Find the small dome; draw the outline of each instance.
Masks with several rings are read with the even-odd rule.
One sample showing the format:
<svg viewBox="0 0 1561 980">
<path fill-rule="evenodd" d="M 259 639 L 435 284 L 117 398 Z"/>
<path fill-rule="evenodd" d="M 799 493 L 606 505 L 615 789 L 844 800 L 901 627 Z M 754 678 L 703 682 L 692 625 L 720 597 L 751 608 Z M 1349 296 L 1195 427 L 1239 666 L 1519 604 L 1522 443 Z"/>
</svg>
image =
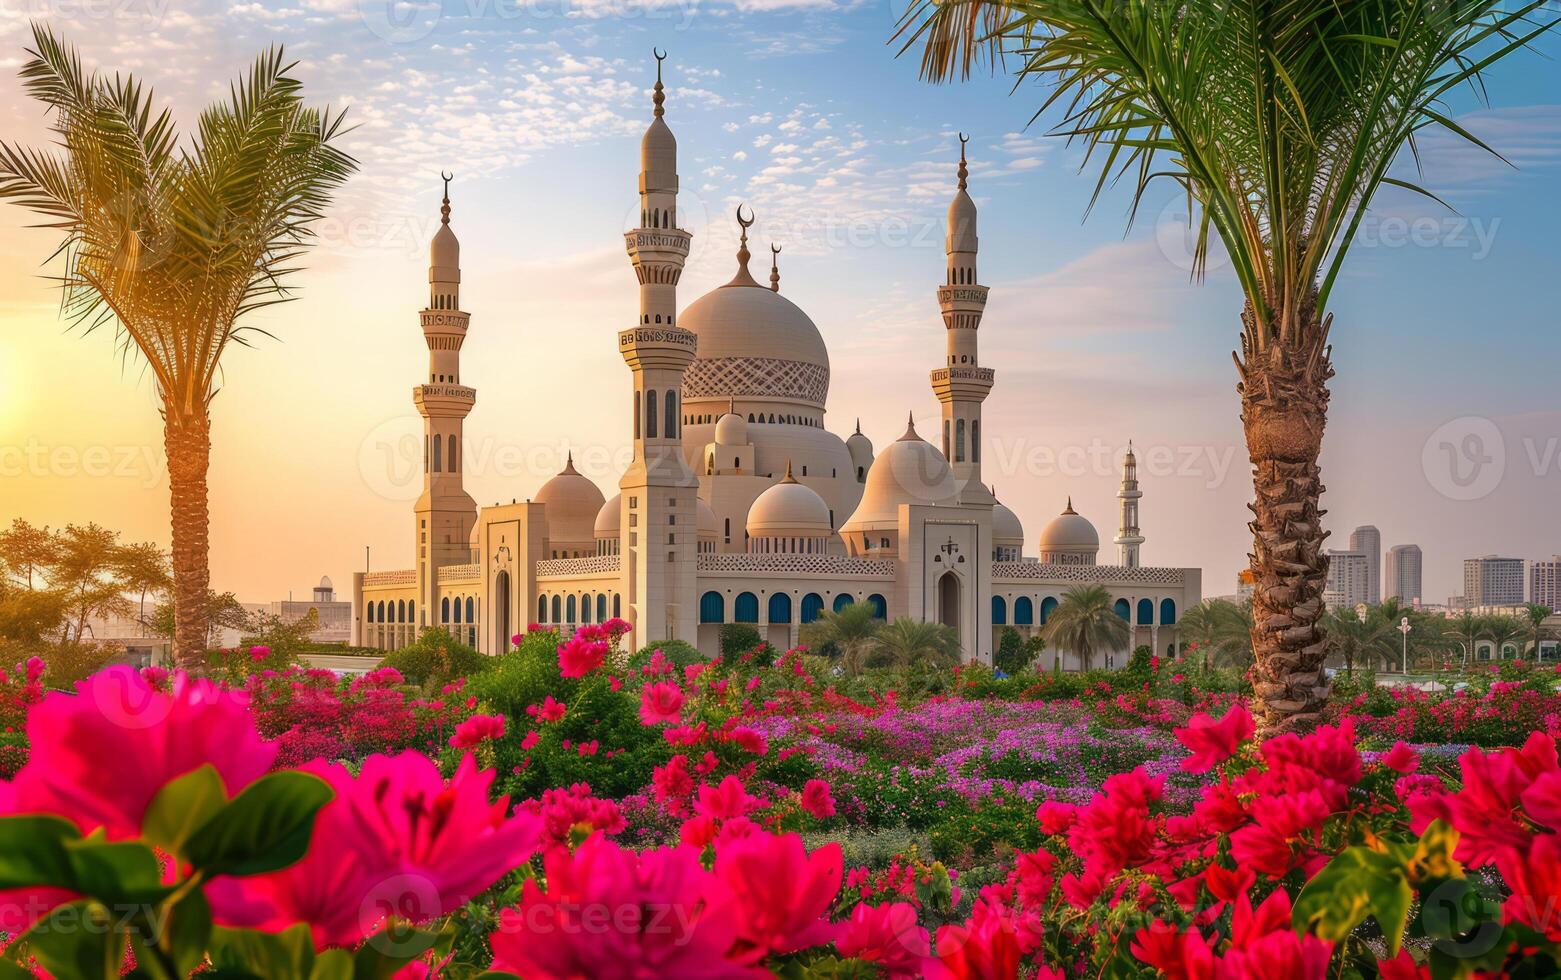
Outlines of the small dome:
<svg viewBox="0 0 1561 980">
<path fill-rule="evenodd" d="M 964 252 L 975 253 L 978 249 L 977 226 L 977 210 L 974 202 L 965 189 L 961 188 L 949 206 L 947 214 L 947 226 L 948 230 L 946 247 L 949 252 Z"/>
<path fill-rule="evenodd" d="M 789 466 L 783 480 L 761 493 L 749 510 L 746 526 L 749 536 L 756 538 L 787 536 L 819 536 L 833 534 L 828 506 L 817 492 L 795 480 Z"/>
<path fill-rule="evenodd" d="M 607 538 L 616 539 L 620 536 L 621 528 L 621 494 L 615 494 L 612 498 L 608 499 L 597 512 L 594 523 L 594 536 L 598 538 Z"/>
<path fill-rule="evenodd" d="M 862 433 L 858 419 L 855 431 L 845 442 L 854 464 L 861 466 L 867 466 L 871 464 L 874 450 L 871 440 Z"/>
<path fill-rule="evenodd" d="M 715 538 L 719 533 L 720 523 L 716 514 L 709 504 L 702 498 L 696 498 L 697 506 L 697 536 L 701 538 Z"/>
<path fill-rule="evenodd" d="M 605 501 L 602 493 L 595 483 L 577 472 L 573 466 L 571 454 L 563 471 L 546 482 L 536 493 L 533 501 L 544 504 L 549 543 L 555 546 L 583 545 L 594 540 L 594 530 L 596 519 Z"/>
<path fill-rule="evenodd" d="M 847 531 L 872 527 L 898 527 L 898 509 L 901 504 L 954 505 L 957 498 L 957 486 L 947 460 L 938 449 L 920 438 L 912 423 L 901 438 L 888 446 L 877 458 L 868 472 L 861 502 L 843 529 Z"/>
<path fill-rule="evenodd" d="M 1088 554 L 1099 552 L 1099 536 L 1092 522 L 1073 511 L 1070 499 L 1065 510 L 1044 527 L 1039 537 L 1038 546 L 1043 562 L 1049 553 Z"/>
<path fill-rule="evenodd" d="M 992 527 L 994 544 L 1005 546 L 1022 547 L 1024 542 L 1024 531 L 1021 523 L 1013 511 L 1001 503 L 997 503 L 993 509 Z"/>
<path fill-rule="evenodd" d="M 317 588 L 321 590 L 333 590 L 334 588 L 332 581 L 328 576 L 323 576 Z"/>
<path fill-rule="evenodd" d="M 657 115 L 647 129 L 642 140 L 642 171 L 660 177 L 676 177 L 676 165 L 677 143 L 672 132 L 665 122 L 663 116 Z M 677 189 L 674 182 L 669 189 Z"/>
<path fill-rule="evenodd" d="M 451 283 L 460 283 L 460 248 L 459 243 L 446 218 L 434 236 L 430 246 L 430 282 Z"/>
<path fill-rule="evenodd" d="M 720 416 L 715 425 L 714 438 L 716 443 L 723 446 L 743 446 L 748 444 L 748 437 L 747 422 L 743 417 L 732 412 L 728 412 Z"/>
</svg>

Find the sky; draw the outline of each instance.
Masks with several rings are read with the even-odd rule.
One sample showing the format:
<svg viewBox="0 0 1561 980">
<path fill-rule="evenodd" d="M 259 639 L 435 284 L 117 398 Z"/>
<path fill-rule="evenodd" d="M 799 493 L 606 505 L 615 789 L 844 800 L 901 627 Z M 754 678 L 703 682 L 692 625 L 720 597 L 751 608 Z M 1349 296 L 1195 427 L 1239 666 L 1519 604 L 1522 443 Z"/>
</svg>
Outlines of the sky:
<svg viewBox="0 0 1561 980">
<path fill-rule="evenodd" d="M 1203 568 L 1205 595 L 1229 594 L 1248 551 L 1249 479 L 1231 359 L 1242 301 L 1221 255 L 1204 281 L 1190 282 L 1185 206 L 1168 186 L 1153 194 L 1130 229 L 1125 187 L 1087 208 L 1093 180 L 1047 116 L 1032 120 L 1046 90 L 997 76 L 932 87 L 890 41 L 901 8 L 891 0 L 300 0 L 225 3 L 182 0 L 0 0 L 0 136 L 29 144 L 47 141 L 46 120 L 15 78 L 36 19 L 78 45 L 89 65 L 144 78 L 185 129 L 267 45 L 284 44 L 311 102 L 347 110 L 361 173 L 339 194 L 289 303 L 252 315 L 250 346 L 230 349 L 215 402 L 211 479 L 212 585 L 254 602 L 305 593 L 324 574 L 344 589 L 353 571 L 411 566 L 418 435 L 410 389 L 427 370 L 417 313 L 426 300 L 427 242 L 437 224 L 441 169 L 452 172 L 453 225 L 463 244 L 462 306 L 472 313 L 462 378 L 479 393 L 467 425 L 468 487 L 481 505 L 528 497 L 574 452 L 578 467 L 610 493 L 626 460 L 629 376 L 613 339 L 637 314 L 636 286 L 620 233 L 637 221 L 638 140 L 649 120 L 654 46 L 666 49 L 667 119 L 679 139 L 680 217 L 695 239 L 679 295 L 684 305 L 732 276 L 737 203 L 754 208 L 756 244 L 781 244 L 782 291 L 811 315 L 832 351 L 828 427 L 844 436 L 857 420 L 879 447 L 901 434 L 908 411 L 930 432 L 939 409 L 927 381 L 945 346 L 934 292 L 944 272 L 942 215 L 953 192 L 960 130 L 970 134 L 971 190 L 981 211 L 981 280 L 991 287 L 980 350 L 998 381 L 985 407 L 988 479 L 1034 537 L 1068 499 L 1101 530 L 1104 562 L 1113 561 L 1119 457 L 1130 438 L 1140 458 L 1145 563 Z M 1560 42 L 1549 40 L 1489 73 L 1489 105 L 1461 93 L 1447 110 L 1511 163 L 1434 134 L 1420 146 L 1425 183 L 1456 210 L 1392 188 L 1379 198 L 1332 299 L 1335 377 L 1322 465 L 1333 547 L 1361 523 L 1380 527 L 1384 547 L 1414 542 L 1424 549 L 1427 602 L 1461 592 L 1461 559 L 1493 553 L 1534 559 L 1561 552 L 1561 238 Z M 17 207 L 0 206 L 0 516 L 54 525 L 97 521 L 135 540 L 167 541 L 168 502 L 153 381 L 107 328 L 84 336 L 63 321 L 48 259 L 58 239 Z"/>
</svg>

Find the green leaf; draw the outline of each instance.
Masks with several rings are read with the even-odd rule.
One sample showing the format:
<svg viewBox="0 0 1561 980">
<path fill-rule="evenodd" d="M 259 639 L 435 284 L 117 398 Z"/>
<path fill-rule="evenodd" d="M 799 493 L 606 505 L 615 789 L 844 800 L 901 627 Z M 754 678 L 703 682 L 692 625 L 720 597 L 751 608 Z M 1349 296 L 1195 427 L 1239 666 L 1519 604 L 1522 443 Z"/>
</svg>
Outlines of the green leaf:
<svg viewBox="0 0 1561 980">
<path fill-rule="evenodd" d="M 0 960 L 0 980 L 35 980 L 35 974 L 8 960 Z"/>
<path fill-rule="evenodd" d="M 126 943 L 126 935 L 117 928 L 113 915 L 99 903 L 91 900 L 82 900 L 58 907 L 31 928 L 22 939 L 28 953 L 54 976 L 87 979 L 94 978 L 118 979 Z"/>
<path fill-rule="evenodd" d="M 208 875 L 256 875 L 284 868 L 301 859 L 306 852 L 317 811 L 334 796 L 331 789 L 322 779 L 304 772 L 282 771 L 262 777 L 235 797 L 232 802 L 190 837 L 182 856 Z"/>
<path fill-rule="evenodd" d="M 1292 921 L 1296 928 L 1312 931 L 1321 938 L 1334 942 L 1342 942 L 1370 915 L 1376 919 L 1387 940 L 1389 957 L 1397 956 L 1415 892 L 1408 882 L 1403 857 L 1360 847 L 1350 847 L 1337 856 L 1302 889 L 1293 906 Z"/>
<path fill-rule="evenodd" d="M 218 927 L 212 928 L 209 942 L 211 958 L 215 967 L 233 976 L 251 976 L 259 978 L 282 977 L 310 977 L 314 969 L 316 958 L 312 935 L 308 924 L 299 923 L 277 934 L 253 929 Z"/>
<path fill-rule="evenodd" d="M 352 980 L 354 973 L 354 958 L 350 952 L 340 949 L 332 949 L 323 953 L 317 958 L 312 972 L 309 976 L 309 980 Z"/>
<path fill-rule="evenodd" d="M 64 848 L 66 842 L 80 839 L 80 833 L 71 822 L 52 816 L 14 816 L 0 818 L 0 889 L 24 888 L 45 885 L 70 887 L 74 880 Z"/>
<path fill-rule="evenodd" d="M 405 965 L 433 948 L 439 937 L 436 933 L 419 929 L 399 920 L 392 920 L 379 932 L 367 939 L 354 956 L 352 980 L 389 980 Z"/>
<path fill-rule="evenodd" d="M 185 843 L 195 832 L 219 813 L 227 804 L 227 793 L 221 777 L 212 764 L 206 764 L 164 785 L 153 800 L 143 820 L 143 838 L 172 854 L 181 854 Z"/>
<path fill-rule="evenodd" d="M 163 883 L 160 864 L 150 847 L 137 841 L 109 842 L 96 837 L 65 844 L 64 849 L 71 871 L 74 890 L 97 899 L 121 915 L 132 915 L 163 900 L 174 888 Z"/>
<path fill-rule="evenodd" d="M 167 917 L 160 925 L 162 930 L 152 937 L 172 956 L 180 977 L 188 977 L 204 960 L 213 928 L 212 911 L 203 891 L 195 889 L 170 909 L 165 909 L 162 914 Z"/>
</svg>

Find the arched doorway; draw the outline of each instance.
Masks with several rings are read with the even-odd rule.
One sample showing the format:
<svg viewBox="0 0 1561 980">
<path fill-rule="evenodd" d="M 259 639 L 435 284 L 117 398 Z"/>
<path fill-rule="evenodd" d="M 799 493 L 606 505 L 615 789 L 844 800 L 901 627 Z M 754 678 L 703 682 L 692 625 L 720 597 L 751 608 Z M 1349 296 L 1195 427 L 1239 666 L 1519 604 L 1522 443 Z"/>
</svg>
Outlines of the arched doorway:
<svg viewBox="0 0 1561 980">
<path fill-rule="evenodd" d="M 494 606 L 498 637 L 496 645 L 501 654 L 510 650 L 511 627 L 510 614 L 510 576 L 507 570 L 500 570 L 495 578 L 494 591 Z"/>
<path fill-rule="evenodd" d="M 952 572 L 947 572 L 939 579 L 937 587 L 937 603 L 939 622 L 960 633 L 961 586 L 958 577 Z"/>
</svg>

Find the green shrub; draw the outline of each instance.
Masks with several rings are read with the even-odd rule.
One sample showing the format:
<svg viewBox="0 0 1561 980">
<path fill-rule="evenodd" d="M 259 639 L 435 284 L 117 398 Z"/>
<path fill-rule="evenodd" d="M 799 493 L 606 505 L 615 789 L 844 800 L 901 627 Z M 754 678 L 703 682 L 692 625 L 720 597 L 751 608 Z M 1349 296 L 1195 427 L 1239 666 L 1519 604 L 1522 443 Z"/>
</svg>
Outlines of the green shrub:
<svg viewBox="0 0 1561 980">
<path fill-rule="evenodd" d="M 471 677 L 487 671 L 493 666 L 494 659 L 483 654 L 453 638 L 447 631 L 431 627 L 425 629 L 413 644 L 386 654 L 380 666 L 396 669 L 409 683 L 430 687 L 440 687 L 459 677 Z"/>
<path fill-rule="evenodd" d="M 1033 661 L 1034 653 L 1030 651 L 1017 630 L 1011 627 L 1004 627 L 1001 632 L 997 649 L 993 659 L 996 669 L 1011 676 L 1024 673 Z"/>
<path fill-rule="evenodd" d="M 709 662 L 707 658 L 695 647 L 683 641 L 675 640 L 667 640 L 645 646 L 629 658 L 627 665 L 629 674 L 638 675 L 640 668 L 649 663 L 655 651 L 659 650 L 667 660 L 680 670 L 692 664 Z"/>
<path fill-rule="evenodd" d="M 752 625 L 732 623 L 722 625 L 719 632 L 719 646 L 722 657 L 730 659 L 757 649 L 763 641 L 756 629 Z"/>
</svg>

